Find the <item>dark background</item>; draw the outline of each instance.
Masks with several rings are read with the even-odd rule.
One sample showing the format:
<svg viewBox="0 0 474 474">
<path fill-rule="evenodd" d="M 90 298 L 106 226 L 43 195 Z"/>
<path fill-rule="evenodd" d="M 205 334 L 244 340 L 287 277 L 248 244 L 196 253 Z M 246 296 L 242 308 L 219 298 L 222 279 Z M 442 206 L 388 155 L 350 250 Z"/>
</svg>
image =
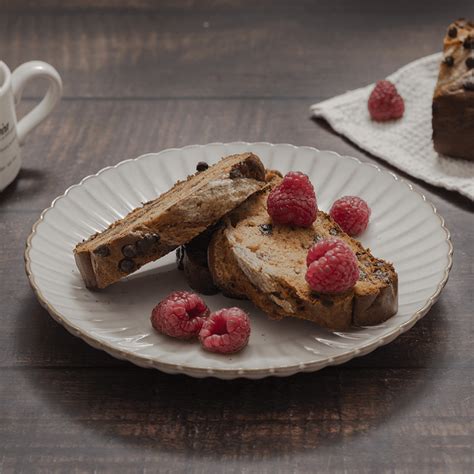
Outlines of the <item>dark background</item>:
<svg viewBox="0 0 474 474">
<path fill-rule="evenodd" d="M 152 151 L 196 143 L 237 140 L 283 142 L 329 149 L 392 169 L 331 132 L 325 124 L 309 119 L 310 104 L 382 78 L 407 62 L 440 50 L 447 25 L 460 16 L 474 17 L 473 0 L 457 1 L 237 1 L 59 1 L 0 0 L 0 56 L 12 69 L 32 58 L 53 63 L 64 79 L 64 98 L 51 117 L 30 135 L 23 149 L 24 165 L 18 180 L 0 196 L 0 472 L 259 472 L 473 472 L 473 324 L 472 203 L 459 195 L 424 184 L 399 172 L 427 196 L 445 218 L 455 246 L 454 265 L 448 285 L 431 312 L 408 333 L 366 357 L 316 373 L 253 381 L 196 380 L 137 368 L 91 348 L 56 324 L 35 300 L 24 273 L 22 254 L 26 237 L 42 209 L 69 186 L 105 166 Z M 43 88 L 40 84 L 26 90 L 20 114 L 32 107 Z"/>
</svg>

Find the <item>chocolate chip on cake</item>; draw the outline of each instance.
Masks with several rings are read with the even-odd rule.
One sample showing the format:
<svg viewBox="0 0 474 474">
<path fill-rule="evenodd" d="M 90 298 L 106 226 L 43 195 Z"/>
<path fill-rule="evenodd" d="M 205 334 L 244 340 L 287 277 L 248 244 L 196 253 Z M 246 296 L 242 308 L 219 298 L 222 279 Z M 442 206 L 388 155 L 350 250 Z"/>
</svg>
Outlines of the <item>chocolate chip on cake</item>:
<svg viewBox="0 0 474 474">
<path fill-rule="evenodd" d="M 444 59 L 444 64 L 449 67 L 452 67 L 454 64 L 454 60 L 453 56 L 446 56 Z"/>
<path fill-rule="evenodd" d="M 129 273 L 135 270 L 136 266 L 135 262 L 131 259 L 125 258 L 120 261 L 118 267 L 119 265 L 119 268 L 122 272 Z"/>
<path fill-rule="evenodd" d="M 335 228 L 331 228 L 329 231 L 330 234 L 334 236 L 335 236 L 339 235 L 339 231 Z"/>
<path fill-rule="evenodd" d="M 271 235 L 273 231 L 273 229 L 272 224 L 263 224 L 259 225 L 260 232 L 264 235 Z"/>
<path fill-rule="evenodd" d="M 160 236 L 157 234 L 147 233 L 143 238 L 137 241 L 136 245 L 137 249 L 140 254 L 146 254 L 152 250 L 153 246 L 157 244 L 160 240 Z"/>
<path fill-rule="evenodd" d="M 318 234 L 317 234 L 313 237 L 313 241 L 316 243 L 320 242 L 320 241 L 324 240 L 322 236 Z"/>
<path fill-rule="evenodd" d="M 365 280 L 367 277 L 367 275 L 365 271 L 361 269 L 359 269 L 359 279 L 361 280 Z"/>
<path fill-rule="evenodd" d="M 330 299 L 328 299 L 323 296 L 321 298 L 321 302 L 324 306 L 328 307 L 332 307 L 334 305 L 334 301 Z"/>
<path fill-rule="evenodd" d="M 110 250 L 108 246 L 104 244 L 97 247 L 93 252 L 96 255 L 102 257 L 106 257 L 110 255 Z"/>
<path fill-rule="evenodd" d="M 448 36 L 452 38 L 456 38 L 457 34 L 457 28 L 453 26 L 454 27 L 449 28 L 448 32 Z"/>
<path fill-rule="evenodd" d="M 125 257 L 132 258 L 136 257 L 137 255 L 137 250 L 134 244 L 129 244 L 122 247 L 122 253 Z"/>
<path fill-rule="evenodd" d="M 467 36 L 464 41 L 463 43 L 463 47 L 466 49 L 474 49 L 474 37 L 468 36 Z"/>
<path fill-rule="evenodd" d="M 209 167 L 209 166 L 206 162 L 202 161 L 201 161 L 197 163 L 196 169 L 199 173 L 200 172 L 207 170 Z"/>
<path fill-rule="evenodd" d="M 470 57 L 466 59 L 465 63 L 468 69 L 470 69 L 474 68 L 474 57 Z"/>
</svg>

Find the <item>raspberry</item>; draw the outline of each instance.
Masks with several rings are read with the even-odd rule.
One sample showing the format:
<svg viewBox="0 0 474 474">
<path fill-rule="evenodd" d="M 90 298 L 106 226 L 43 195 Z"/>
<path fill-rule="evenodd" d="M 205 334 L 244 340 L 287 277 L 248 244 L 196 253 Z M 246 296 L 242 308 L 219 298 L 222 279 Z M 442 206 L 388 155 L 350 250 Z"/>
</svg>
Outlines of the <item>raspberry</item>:
<svg viewBox="0 0 474 474">
<path fill-rule="evenodd" d="M 206 318 L 209 314 L 209 309 L 200 297 L 193 293 L 185 291 L 175 291 L 162 300 L 152 311 L 151 322 L 154 329 L 159 332 L 169 336 L 181 339 L 190 339 L 197 336 Z"/>
<path fill-rule="evenodd" d="M 247 345 L 250 334 L 250 321 L 246 313 L 242 310 L 235 307 L 226 309 L 222 309 L 211 314 L 205 321 L 199 334 L 199 338 L 203 348 L 211 352 L 226 354 L 234 353 L 239 351 Z"/>
<path fill-rule="evenodd" d="M 299 172 L 291 172 L 286 175 L 281 183 L 271 191 L 268 197 L 267 204 L 268 212 L 274 223 L 292 225 L 300 227 L 309 227 L 315 221 L 318 211 L 314 189 L 307 175 Z"/>
<path fill-rule="evenodd" d="M 344 196 L 334 202 L 330 211 L 330 215 L 344 231 L 351 236 L 356 236 L 363 232 L 367 227 L 371 211 L 366 202 L 362 199 L 356 196 Z"/>
<path fill-rule="evenodd" d="M 308 253 L 307 258 L 307 263 L 308 267 L 306 275 L 306 280 L 313 291 L 323 293 L 341 293 L 353 287 L 359 278 L 359 273 L 358 262 L 354 253 L 347 244 L 338 239 L 328 239 L 315 244 Z"/>
<path fill-rule="evenodd" d="M 385 121 L 399 118 L 403 116 L 405 107 L 403 98 L 399 94 L 394 84 L 387 80 L 383 80 L 377 82 L 375 87 L 370 95 L 368 102 L 368 108 L 372 119 L 376 121 Z"/>
</svg>

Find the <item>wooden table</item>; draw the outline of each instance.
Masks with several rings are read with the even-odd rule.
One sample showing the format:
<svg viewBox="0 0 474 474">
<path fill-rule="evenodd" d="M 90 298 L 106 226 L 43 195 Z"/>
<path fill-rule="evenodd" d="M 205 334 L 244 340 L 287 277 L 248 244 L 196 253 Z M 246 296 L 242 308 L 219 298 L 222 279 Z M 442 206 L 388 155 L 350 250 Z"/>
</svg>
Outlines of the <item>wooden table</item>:
<svg viewBox="0 0 474 474">
<path fill-rule="evenodd" d="M 25 165 L 18 180 L 0 196 L 0 472 L 197 472 L 201 473 L 350 472 L 473 472 L 474 405 L 473 388 L 473 205 L 466 199 L 396 172 L 410 181 L 434 203 L 447 222 L 455 246 L 454 265 L 448 285 L 432 311 L 408 333 L 366 357 L 316 373 L 254 381 L 199 380 L 140 369 L 99 352 L 67 333 L 41 308 L 30 289 L 23 268 L 23 250 L 26 237 L 42 209 L 69 186 L 101 168 L 144 153 L 187 144 L 237 140 L 287 142 L 330 149 L 390 168 L 330 131 L 324 123 L 310 120 L 308 105 L 384 77 L 411 60 L 439 50 L 447 23 L 461 16 L 474 16 L 473 0 L 417 2 L 408 0 L 355 2 L 351 0 L 313 1 L 173 1 L 132 0 L 66 1 L 0 0 L 0 57 L 13 68 L 29 59 L 42 59 L 55 65 L 64 79 L 64 98 L 54 114 L 30 136 L 23 150 Z M 31 107 L 42 93 L 42 84 L 27 89 L 21 112 Z"/>
</svg>

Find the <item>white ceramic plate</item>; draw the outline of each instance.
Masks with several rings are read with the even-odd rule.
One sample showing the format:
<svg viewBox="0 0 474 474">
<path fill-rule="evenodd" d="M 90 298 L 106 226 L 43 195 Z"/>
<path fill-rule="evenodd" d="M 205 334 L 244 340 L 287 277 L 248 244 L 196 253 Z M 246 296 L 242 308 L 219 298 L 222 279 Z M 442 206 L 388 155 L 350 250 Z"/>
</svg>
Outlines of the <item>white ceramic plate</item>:
<svg viewBox="0 0 474 474">
<path fill-rule="evenodd" d="M 42 213 L 27 241 L 25 256 L 27 274 L 38 299 L 54 318 L 72 333 L 95 347 L 144 367 L 153 367 L 169 373 L 184 373 L 195 377 L 214 376 L 225 379 L 244 377 L 255 379 L 271 375 L 286 376 L 302 371 L 313 371 L 366 354 L 391 341 L 414 325 L 435 302 L 447 280 L 452 261 L 452 247 L 448 231 L 434 207 L 407 183 L 390 173 L 352 158 L 308 147 L 296 147 L 288 144 L 239 143 L 198 145 L 150 154 L 109 167 L 71 187 Z M 308 174 L 315 187 L 320 209 L 327 210 L 336 198 L 350 193 L 366 199 L 372 210 L 371 224 L 360 240 L 377 256 L 393 262 L 399 275 L 399 313 L 384 324 L 342 332 L 328 332 L 308 322 L 291 319 L 272 321 L 248 302 L 241 302 L 218 295 L 204 298 L 211 309 L 239 305 L 252 315 L 252 333 L 248 348 L 233 356 L 220 356 L 203 351 L 198 343 L 181 342 L 155 333 L 149 324 L 149 315 L 155 304 L 171 291 L 188 288 L 182 273 L 176 269 L 174 252 L 101 292 L 89 292 L 84 286 L 74 262 L 72 250 L 77 242 L 102 229 L 134 208 L 167 190 L 179 179 L 193 173 L 198 160 L 213 163 L 223 156 L 251 150 L 259 155 L 266 166 L 282 171 L 297 170 Z"/>
</svg>

